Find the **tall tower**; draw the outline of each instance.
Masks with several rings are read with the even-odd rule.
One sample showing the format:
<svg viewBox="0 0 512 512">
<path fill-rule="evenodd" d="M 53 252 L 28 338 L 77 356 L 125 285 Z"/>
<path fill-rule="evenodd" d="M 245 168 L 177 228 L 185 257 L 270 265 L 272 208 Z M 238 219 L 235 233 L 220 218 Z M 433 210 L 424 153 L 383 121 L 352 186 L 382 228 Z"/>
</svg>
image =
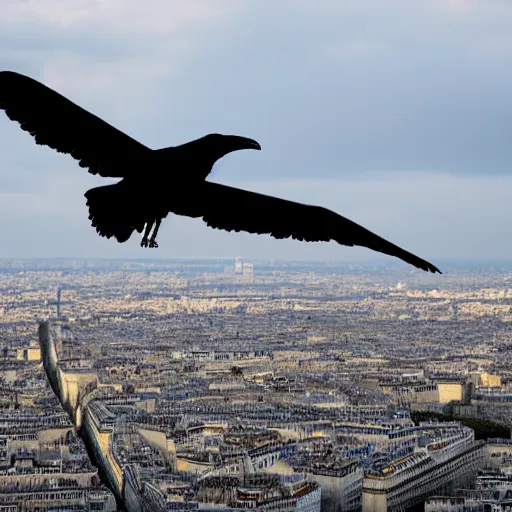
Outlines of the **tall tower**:
<svg viewBox="0 0 512 512">
<path fill-rule="evenodd" d="M 56 306 L 57 320 L 61 319 L 60 318 L 60 307 L 61 293 L 61 289 L 60 285 L 57 289 L 57 295 Z"/>
</svg>

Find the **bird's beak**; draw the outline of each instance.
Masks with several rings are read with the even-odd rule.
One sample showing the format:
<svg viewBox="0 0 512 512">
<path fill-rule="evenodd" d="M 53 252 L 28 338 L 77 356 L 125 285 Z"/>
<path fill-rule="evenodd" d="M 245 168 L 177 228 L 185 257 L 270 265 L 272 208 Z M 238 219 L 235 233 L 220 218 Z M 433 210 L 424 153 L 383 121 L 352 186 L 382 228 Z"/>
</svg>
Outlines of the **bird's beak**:
<svg viewBox="0 0 512 512">
<path fill-rule="evenodd" d="M 228 136 L 230 140 L 230 145 L 234 148 L 230 151 L 242 150 L 243 149 L 248 149 L 261 150 L 261 147 L 259 143 L 252 139 L 247 138 L 238 136 Z"/>
</svg>

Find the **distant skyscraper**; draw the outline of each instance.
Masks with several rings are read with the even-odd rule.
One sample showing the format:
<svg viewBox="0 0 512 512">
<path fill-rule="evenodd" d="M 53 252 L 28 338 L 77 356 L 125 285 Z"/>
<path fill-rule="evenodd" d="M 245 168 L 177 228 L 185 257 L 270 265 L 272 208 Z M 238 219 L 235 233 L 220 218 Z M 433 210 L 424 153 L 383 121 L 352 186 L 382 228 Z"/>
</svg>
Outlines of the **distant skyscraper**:
<svg viewBox="0 0 512 512">
<path fill-rule="evenodd" d="M 56 305 L 57 309 L 56 314 L 57 312 L 57 319 L 60 319 L 60 309 L 61 291 L 61 287 L 59 286 L 57 290 L 57 300 Z"/>
<path fill-rule="evenodd" d="M 242 274 L 243 272 L 243 268 L 244 264 L 243 262 L 243 258 L 239 257 L 236 257 L 235 262 L 235 274 Z"/>
<path fill-rule="evenodd" d="M 244 276 L 253 278 L 254 268 L 252 263 L 243 263 L 243 270 L 242 272 Z"/>
</svg>

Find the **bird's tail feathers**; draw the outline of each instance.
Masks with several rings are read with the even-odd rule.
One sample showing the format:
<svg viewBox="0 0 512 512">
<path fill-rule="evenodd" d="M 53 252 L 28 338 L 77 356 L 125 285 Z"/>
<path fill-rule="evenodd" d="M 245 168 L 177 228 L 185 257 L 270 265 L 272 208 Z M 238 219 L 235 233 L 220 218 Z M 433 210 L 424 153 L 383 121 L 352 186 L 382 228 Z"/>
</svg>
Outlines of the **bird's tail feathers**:
<svg viewBox="0 0 512 512">
<path fill-rule="evenodd" d="M 122 243 L 127 241 L 135 230 L 141 232 L 145 224 L 134 216 L 134 210 L 129 196 L 124 189 L 117 184 L 104 186 L 98 187 L 88 190 L 85 195 L 89 209 L 89 219 L 99 235 L 108 238 L 115 237 L 118 242 Z"/>
</svg>

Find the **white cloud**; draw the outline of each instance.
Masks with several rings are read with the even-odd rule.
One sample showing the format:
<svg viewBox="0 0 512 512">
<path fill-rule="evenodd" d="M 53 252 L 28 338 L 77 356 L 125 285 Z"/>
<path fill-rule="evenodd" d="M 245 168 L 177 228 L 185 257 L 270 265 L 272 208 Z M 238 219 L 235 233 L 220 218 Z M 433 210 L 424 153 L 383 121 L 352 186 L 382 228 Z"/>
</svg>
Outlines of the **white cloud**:
<svg viewBox="0 0 512 512">
<path fill-rule="evenodd" d="M 235 11 L 245 3 L 232 0 L 220 0 L 213 2 L 206 0 L 189 0 L 185 2 L 178 0 L 147 0 L 143 2 L 127 2 L 123 0 L 3 0 L 2 7 L 3 19 L 11 23 L 42 21 L 68 28 L 82 24 L 91 23 L 108 26 L 124 31 L 142 31 L 152 33 L 168 33 L 173 30 L 182 30 L 191 24 L 198 23 L 211 22 L 223 18 L 227 13 Z"/>
<path fill-rule="evenodd" d="M 150 96 L 158 80 L 172 72 L 176 64 L 192 54 L 196 45 L 193 37 L 202 31 L 208 33 L 237 14 L 245 3 L 232 0 L 221 0 L 214 2 L 203 0 L 191 0 L 184 2 L 173 0 L 150 0 L 143 2 L 127 2 L 118 0 L 6 0 L 2 4 L 2 20 L 0 27 L 9 43 L 4 50 L 12 58 L 21 57 L 35 60 L 40 71 L 36 78 L 64 94 L 88 101 L 95 98 L 99 105 L 112 105 L 112 109 L 122 110 L 122 101 L 135 106 L 135 111 L 142 98 Z"/>
</svg>

